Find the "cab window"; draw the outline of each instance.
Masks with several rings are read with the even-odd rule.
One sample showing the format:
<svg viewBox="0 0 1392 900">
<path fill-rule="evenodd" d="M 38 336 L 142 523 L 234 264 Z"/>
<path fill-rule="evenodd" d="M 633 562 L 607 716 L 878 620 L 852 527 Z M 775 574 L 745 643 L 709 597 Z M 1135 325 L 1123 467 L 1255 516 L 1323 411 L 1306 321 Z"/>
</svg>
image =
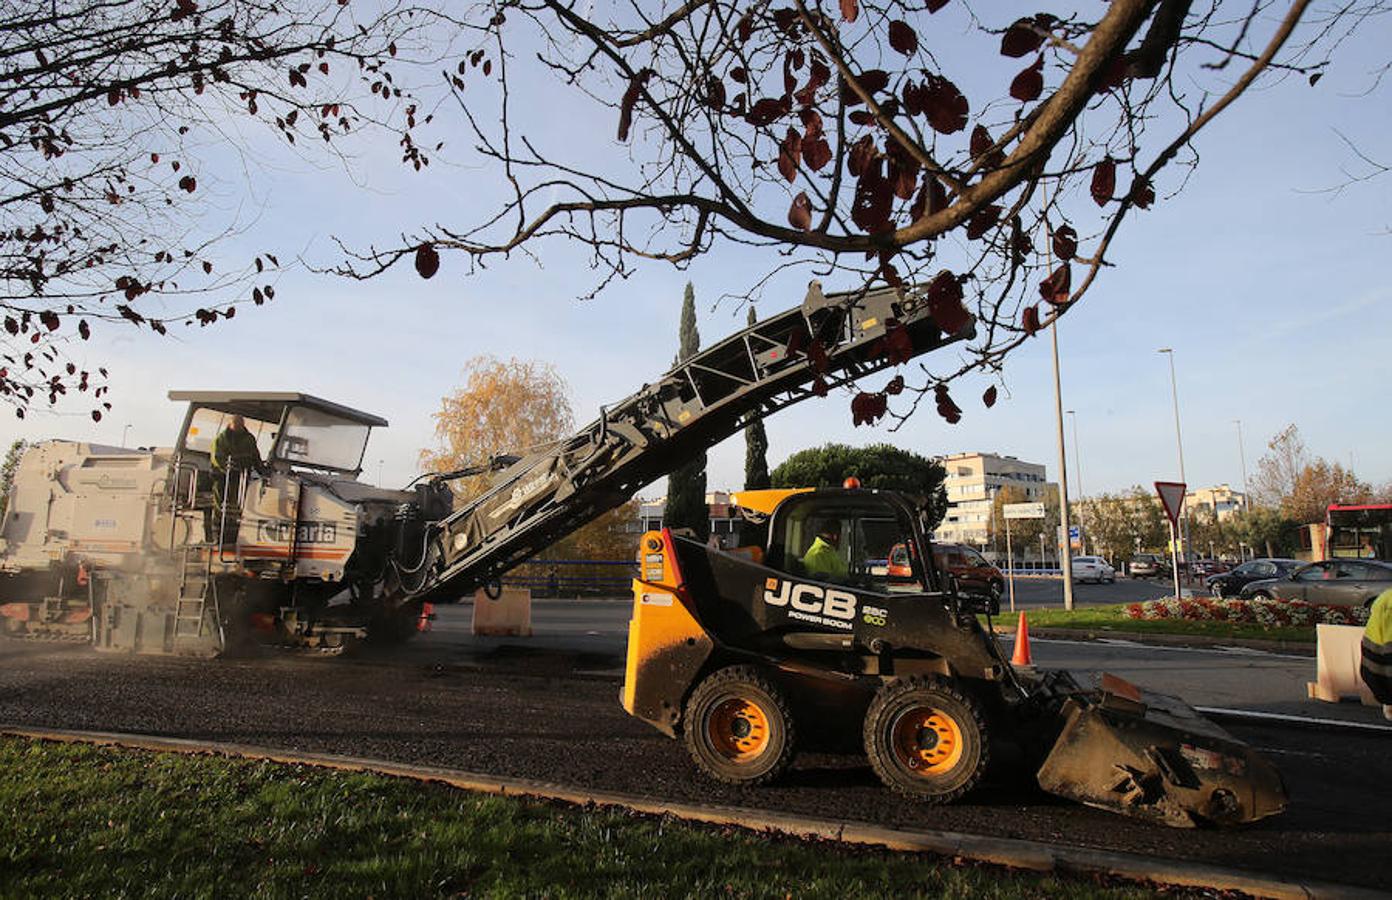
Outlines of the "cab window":
<svg viewBox="0 0 1392 900">
<path fill-rule="evenodd" d="M 921 565 L 910 548 L 913 534 L 911 523 L 898 517 L 894 508 L 871 498 L 811 498 L 805 501 L 790 501 L 794 505 L 775 519 L 768 560 L 771 566 L 794 576 L 884 592 L 904 590 L 909 586 L 921 591 Z"/>
<path fill-rule="evenodd" d="M 232 414 L 205 407 L 194 409 L 184 440 L 184 450 L 206 454 L 211 452 L 212 444 L 219 433 L 225 428 Z M 278 423 L 259 420 L 248 416 L 244 416 L 245 425 L 249 433 L 255 438 L 262 459 L 266 459 L 274 442 Z"/>
<path fill-rule="evenodd" d="M 328 413 L 302 407 L 294 407 L 288 413 L 283 435 L 276 446 L 277 457 L 297 465 L 355 472 L 360 466 L 369 433 L 369 426 L 343 419 Z"/>
</svg>

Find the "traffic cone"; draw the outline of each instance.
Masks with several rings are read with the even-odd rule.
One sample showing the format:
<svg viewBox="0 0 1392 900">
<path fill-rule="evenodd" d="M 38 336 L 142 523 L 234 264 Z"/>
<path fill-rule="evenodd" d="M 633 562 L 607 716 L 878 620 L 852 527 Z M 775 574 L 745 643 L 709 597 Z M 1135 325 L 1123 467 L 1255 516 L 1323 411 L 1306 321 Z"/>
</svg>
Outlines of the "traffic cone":
<svg viewBox="0 0 1392 900">
<path fill-rule="evenodd" d="M 1024 611 L 1021 611 L 1017 628 L 1013 656 L 1011 662 L 1013 666 L 1027 667 L 1032 666 L 1026 615 Z"/>
</svg>

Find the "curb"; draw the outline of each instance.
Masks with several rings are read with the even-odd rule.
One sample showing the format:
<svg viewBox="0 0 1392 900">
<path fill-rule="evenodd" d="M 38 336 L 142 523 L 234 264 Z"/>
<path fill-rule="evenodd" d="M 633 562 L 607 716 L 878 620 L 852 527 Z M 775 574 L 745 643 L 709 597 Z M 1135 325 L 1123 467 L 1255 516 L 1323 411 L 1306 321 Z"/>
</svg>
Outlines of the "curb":
<svg viewBox="0 0 1392 900">
<path fill-rule="evenodd" d="M 1092 629 L 1072 629 L 1030 625 L 1030 636 L 1049 637 L 1074 640 L 1091 640 L 1116 639 L 1160 646 L 1217 647 L 1234 647 L 1315 657 L 1316 645 L 1313 641 L 1304 642 L 1242 638 L 1226 638 L 1203 635 L 1191 635 Z M 1015 634 L 1016 624 L 995 624 L 995 631 L 999 634 Z"/>
<path fill-rule="evenodd" d="M 1368 889 L 1303 880 L 1289 880 L 1260 874 L 1125 853 L 1116 853 L 1041 842 L 940 831 L 913 831 L 831 819 L 819 819 L 731 806 L 690 804 L 616 792 L 592 790 L 530 780 L 348 756 L 275 750 L 246 744 L 182 739 L 148 735 L 0 725 L 0 735 L 35 739 L 188 754 L 213 753 L 231 757 L 383 775 L 444 784 L 473 792 L 559 801 L 579 806 L 619 807 L 649 815 L 670 815 L 684 820 L 787 835 L 936 855 L 1040 872 L 1111 875 L 1146 882 L 1223 891 L 1239 891 L 1255 896 L 1275 898 L 1348 898 L 1352 900 L 1386 896 Z"/>
<path fill-rule="evenodd" d="M 1370 723 L 1346 720 L 1321 718 L 1255 710 L 1246 710 L 1206 706 L 1194 706 L 1195 710 L 1214 720 L 1224 720 L 1249 724 L 1281 725 L 1315 730 L 1320 732 L 1341 731 L 1352 734 L 1369 734 L 1392 735 L 1392 724 Z"/>
</svg>

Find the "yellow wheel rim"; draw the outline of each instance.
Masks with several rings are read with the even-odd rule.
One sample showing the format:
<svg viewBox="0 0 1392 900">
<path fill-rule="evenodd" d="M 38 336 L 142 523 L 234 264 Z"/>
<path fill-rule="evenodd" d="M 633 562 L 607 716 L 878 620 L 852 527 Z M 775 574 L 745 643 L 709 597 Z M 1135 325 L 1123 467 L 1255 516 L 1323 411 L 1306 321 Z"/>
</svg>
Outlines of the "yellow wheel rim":
<svg viewBox="0 0 1392 900">
<path fill-rule="evenodd" d="M 961 727 L 955 719 L 941 710 L 930 707 L 915 707 L 902 714 L 894 724 L 891 738 L 895 758 L 911 772 L 922 777 L 937 777 L 953 769 L 960 760 L 965 747 Z"/>
<path fill-rule="evenodd" d="M 731 698 L 721 702 L 714 707 L 707 719 L 706 730 L 711 746 L 726 759 L 738 763 L 747 763 L 761 755 L 769 745 L 770 731 L 768 718 L 763 709 L 754 702 L 741 698 Z"/>
</svg>

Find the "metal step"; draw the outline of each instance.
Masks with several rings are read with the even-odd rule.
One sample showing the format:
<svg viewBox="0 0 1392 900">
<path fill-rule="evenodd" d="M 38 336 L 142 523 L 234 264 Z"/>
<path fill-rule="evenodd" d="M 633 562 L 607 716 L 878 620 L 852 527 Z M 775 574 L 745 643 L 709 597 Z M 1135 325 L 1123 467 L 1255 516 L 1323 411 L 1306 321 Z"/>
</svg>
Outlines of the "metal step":
<svg viewBox="0 0 1392 900">
<path fill-rule="evenodd" d="M 203 595 L 197 596 L 180 596 L 176 602 L 174 636 L 176 641 L 180 638 L 193 638 L 200 637 L 202 633 L 202 623 L 205 617 L 206 600 Z M 185 626 L 184 623 L 196 623 L 191 633 Z"/>
</svg>

